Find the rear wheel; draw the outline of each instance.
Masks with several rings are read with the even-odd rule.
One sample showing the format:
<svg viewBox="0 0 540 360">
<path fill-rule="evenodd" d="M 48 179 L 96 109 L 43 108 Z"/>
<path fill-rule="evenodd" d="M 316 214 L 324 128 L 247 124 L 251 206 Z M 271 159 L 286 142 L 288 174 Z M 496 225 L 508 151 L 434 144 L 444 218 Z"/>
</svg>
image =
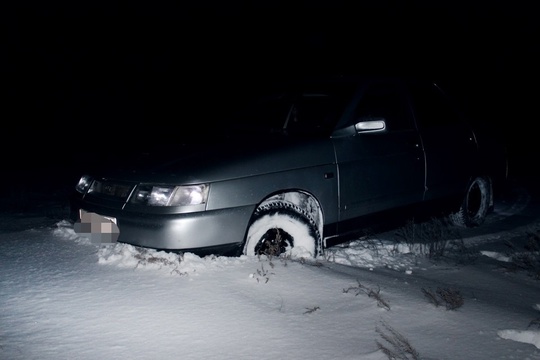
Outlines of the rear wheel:
<svg viewBox="0 0 540 360">
<path fill-rule="evenodd" d="M 297 255 L 304 257 L 308 256 L 313 257 L 317 256 L 320 248 L 321 241 L 321 237 L 314 220 L 304 211 L 296 205 L 282 201 L 274 201 L 260 206 L 256 211 L 250 224 L 247 234 L 243 253 L 246 255 L 259 255 L 278 256 L 284 253 L 288 253 L 294 256 Z"/>
<path fill-rule="evenodd" d="M 455 225 L 466 227 L 473 227 L 481 225 L 485 220 L 486 216 L 491 205 L 491 190 L 489 181 L 483 177 L 476 177 L 469 185 L 463 200 L 458 211 L 452 214 L 450 218 Z"/>
</svg>

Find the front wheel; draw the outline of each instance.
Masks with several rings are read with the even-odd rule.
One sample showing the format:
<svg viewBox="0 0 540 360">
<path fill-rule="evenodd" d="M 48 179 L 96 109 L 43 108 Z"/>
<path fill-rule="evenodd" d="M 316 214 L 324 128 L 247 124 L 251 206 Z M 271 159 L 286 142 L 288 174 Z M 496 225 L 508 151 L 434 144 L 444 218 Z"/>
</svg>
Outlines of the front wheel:
<svg viewBox="0 0 540 360">
<path fill-rule="evenodd" d="M 477 177 L 469 184 L 464 198 L 457 212 L 451 214 L 451 220 L 456 225 L 464 227 L 473 227 L 481 225 L 485 220 L 487 214 L 491 203 L 491 190 L 489 181 L 483 177 Z"/>
<path fill-rule="evenodd" d="M 285 253 L 288 253 L 294 256 L 309 257 L 313 257 L 317 256 L 320 248 L 321 240 L 320 234 L 314 221 L 299 207 L 293 204 L 281 201 L 277 201 L 262 205 L 257 209 L 250 224 L 247 234 L 243 253 L 248 256 L 257 255 L 278 256 Z"/>
</svg>

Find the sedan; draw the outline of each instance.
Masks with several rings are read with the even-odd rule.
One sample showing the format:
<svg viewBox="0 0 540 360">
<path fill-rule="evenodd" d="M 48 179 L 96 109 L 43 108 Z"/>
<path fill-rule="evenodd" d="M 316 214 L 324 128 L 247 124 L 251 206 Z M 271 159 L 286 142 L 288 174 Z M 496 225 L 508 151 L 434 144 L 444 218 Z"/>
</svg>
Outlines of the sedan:
<svg viewBox="0 0 540 360">
<path fill-rule="evenodd" d="M 168 251 L 235 256 L 246 255 L 262 255 L 321 256 L 328 247 L 360 234 L 376 219 L 384 221 L 392 214 L 410 215 L 420 211 L 434 215 L 447 214 L 453 225 L 465 227 L 480 226 L 492 209 L 497 191 L 508 177 L 508 165 L 504 143 L 463 115 L 451 97 L 433 81 L 396 77 L 331 77 L 326 79 L 306 79 L 272 87 L 224 107 L 221 115 L 218 108 L 203 129 L 177 124 L 186 136 L 178 139 L 172 135 L 168 142 L 127 159 L 116 159 L 111 166 L 104 166 L 82 175 L 71 196 L 71 215 L 75 231 L 98 243 L 127 243 L 135 246 Z M 189 116 L 200 118 L 203 112 Z"/>
</svg>

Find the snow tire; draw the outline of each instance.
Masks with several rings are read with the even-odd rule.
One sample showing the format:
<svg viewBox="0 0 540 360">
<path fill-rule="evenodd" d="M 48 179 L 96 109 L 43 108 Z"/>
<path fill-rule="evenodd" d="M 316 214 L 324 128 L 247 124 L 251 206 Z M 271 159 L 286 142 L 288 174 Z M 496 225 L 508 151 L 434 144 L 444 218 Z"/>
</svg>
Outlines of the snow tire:
<svg viewBox="0 0 540 360">
<path fill-rule="evenodd" d="M 468 187 L 463 200 L 458 211 L 450 215 L 450 219 L 455 225 L 463 227 L 475 227 L 480 225 L 484 222 L 491 205 L 491 190 L 489 181 L 483 177 L 475 177 L 470 183 Z"/>
<path fill-rule="evenodd" d="M 315 258 L 321 251 L 321 236 L 316 223 L 303 209 L 296 205 L 288 202 L 280 201 L 273 201 L 263 204 L 257 208 L 250 223 L 247 233 L 243 253 L 250 256 L 257 255 L 263 255 L 278 256 L 284 253 L 300 250 L 309 252 Z"/>
</svg>

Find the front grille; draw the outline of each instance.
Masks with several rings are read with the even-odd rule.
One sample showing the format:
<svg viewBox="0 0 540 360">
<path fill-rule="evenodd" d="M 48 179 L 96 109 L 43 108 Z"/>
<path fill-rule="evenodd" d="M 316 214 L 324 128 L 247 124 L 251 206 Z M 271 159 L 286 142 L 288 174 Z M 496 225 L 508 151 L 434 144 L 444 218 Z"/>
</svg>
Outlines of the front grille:
<svg viewBox="0 0 540 360">
<path fill-rule="evenodd" d="M 134 186 L 125 184 L 117 183 L 106 180 L 95 180 L 92 185 L 88 192 L 89 194 L 96 195 L 100 195 L 119 199 L 126 200 L 130 194 Z"/>
</svg>

